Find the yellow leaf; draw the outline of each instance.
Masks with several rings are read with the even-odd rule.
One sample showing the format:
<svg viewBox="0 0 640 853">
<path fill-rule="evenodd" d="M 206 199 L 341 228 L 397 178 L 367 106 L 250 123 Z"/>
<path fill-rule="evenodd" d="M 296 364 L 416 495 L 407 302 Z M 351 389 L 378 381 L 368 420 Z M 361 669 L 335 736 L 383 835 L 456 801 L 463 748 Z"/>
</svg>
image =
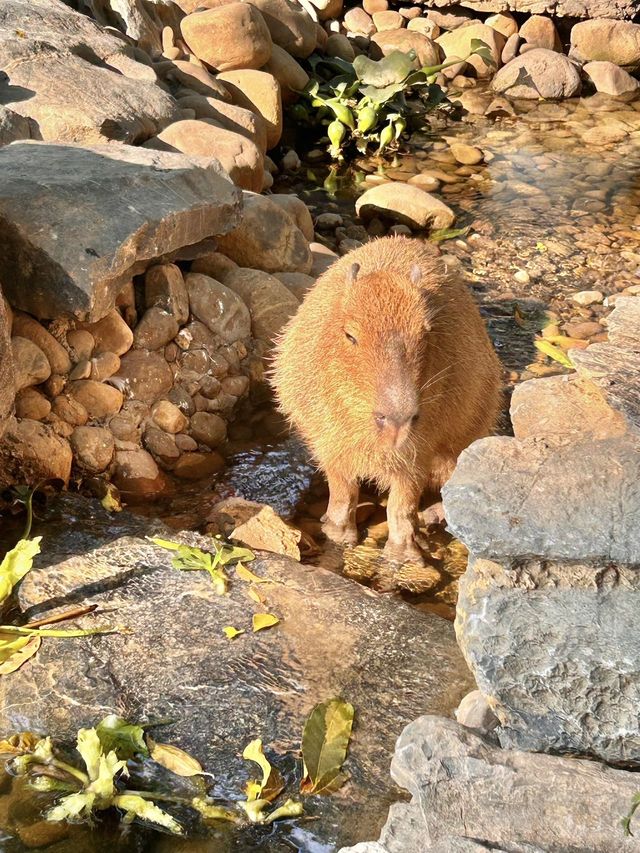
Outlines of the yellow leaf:
<svg viewBox="0 0 640 853">
<path fill-rule="evenodd" d="M 548 357 L 569 368 L 574 368 L 572 363 L 563 350 L 556 346 L 548 340 L 538 338 L 533 342 L 538 350 Z"/>
<path fill-rule="evenodd" d="M 177 835 L 181 835 L 183 831 L 181 825 L 170 815 L 161 809 L 154 803 L 138 795 L 125 792 L 114 797 L 114 805 L 126 812 L 125 822 L 130 822 L 136 817 L 141 819 L 163 827 Z"/>
<path fill-rule="evenodd" d="M 260 604 L 264 604 L 266 600 L 265 596 L 264 596 L 257 590 L 252 586 L 247 590 L 247 594 L 251 599 Z"/>
<path fill-rule="evenodd" d="M 235 813 L 223 807 L 210 803 L 205 798 L 197 797 L 191 801 L 191 806 L 200 813 L 205 820 L 224 820 L 232 822 L 239 822 L 239 816 Z"/>
<path fill-rule="evenodd" d="M 302 738 L 302 752 L 305 775 L 300 787 L 303 793 L 327 794 L 335 790 L 344 782 L 346 777 L 340 772 L 347 753 L 354 716 L 354 709 L 351 704 L 337 698 L 316 705 L 306 722 Z"/>
<path fill-rule="evenodd" d="M 109 483 L 106 487 L 106 491 L 104 495 L 101 499 L 102 506 L 109 512 L 119 512 L 123 510 L 119 492 L 113 484 Z"/>
<path fill-rule="evenodd" d="M 237 577 L 246 582 L 259 584 L 264 583 L 273 583 L 269 578 L 264 578 L 257 575 L 252 572 L 239 562 L 234 569 Z"/>
<path fill-rule="evenodd" d="M 20 668 L 23 664 L 37 652 L 42 642 L 41 636 L 19 637 L 18 640 L 19 645 L 6 658 L 0 646 L 0 675 L 6 675 L 15 671 Z M 15 646 L 15 643 L 10 644 Z"/>
<path fill-rule="evenodd" d="M 10 596 L 14 586 L 31 570 L 34 558 L 40 551 L 40 542 L 42 537 L 38 536 L 32 539 L 21 539 L 15 547 L 6 553 L 0 565 L 0 605 Z"/>
<path fill-rule="evenodd" d="M 555 335 L 547 338 L 551 343 L 558 346 L 565 351 L 574 348 L 584 349 L 589 346 L 589 342 L 585 340 L 573 338 L 568 336 L 559 335 Z"/>
<path fill-rule="evenodd" d="M 30 732 L 22 732 L 11 736 L 7 739 L 0 741 L 0 755 L 7 754 L 19 755 L 32 753 L 41 738 Z"/>
<path fill-rule="evenodd" d="M 237 629 L 232 626 L 227 626 L 222 629 L 224 633 L 228 639 L 233 639 L 238 636 L 245 633 L 244 629 Z"/>
<path fill-rule="evenodd" d="M 197 760 L 184 751 L 172 745 L 157 743 L 147 736 L 147 739 L 151 758 L 159 764 L 166 768 L 177 775 L 184 777 L 188 777 L 200 774 L 204 772 L 202 767 Z"/>
<path fill-rule="evenodd" d="M 276 820 L 301 816 L 304 811 L 302 803 L 293 801 L 292 799 L 288 799 L 283 805 L 272 812 L 264 819 L 264 824 L 270 824 Z"/>
<path fill-rule="evenodd" d="M 279 623 L 280 620 L 275 615 L 271 614 L 260 613 L 255 615 L 254 613 L 252 622 L 253 626 L 253 631 L 256 632 L 273 626 Z"/>
<path fill-rule="evenodd" d="M 270 764 L 263 751 L 262 741 L 258 738 L 251 741 L 243 751 L 243 758 L 258 764 L 262 771 L 262 779 L 258 782 L 249 782 L 247 786 L 247 798 L 249 802 L 260 800 L 272 801 L 284 789 L 284 781 L 279 771 Z"/>
</svg>

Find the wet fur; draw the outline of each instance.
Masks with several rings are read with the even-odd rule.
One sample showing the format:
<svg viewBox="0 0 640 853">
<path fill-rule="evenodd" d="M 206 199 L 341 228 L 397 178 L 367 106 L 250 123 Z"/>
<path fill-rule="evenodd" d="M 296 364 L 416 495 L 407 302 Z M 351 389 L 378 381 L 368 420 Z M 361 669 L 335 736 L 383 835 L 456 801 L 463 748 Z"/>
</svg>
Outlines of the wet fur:
<svg viewBox="0 0 640 853">
<path fill-rule="evenodd" d="M 336 261 L 312 288 L 276 343 L 271 379 L 280 407 L 307 443 L 318 464 L 330 477 L 347 482 L 373 480 L 384 491 L 399 482 L 410 492 L 420 494 L 428 487 L 436 490 L 449 478 L 459 453 L 474 440 L 493 431 L 501 403 L 500 366 L 475 303 L 463 283 L 449 275 L 434 246 L 414 239 L 388 237 L 370 242 Z M 404 445 L 393 450 L 381 445 L 372 416 L 387 385 L 414 386 L 419 392 L 419 418 Z M 360 265 L 355 281 L 347 283 L 353 263 Z M 349 344 L 344 330 L 352 332 L 359 344 Z"/>
</svg>

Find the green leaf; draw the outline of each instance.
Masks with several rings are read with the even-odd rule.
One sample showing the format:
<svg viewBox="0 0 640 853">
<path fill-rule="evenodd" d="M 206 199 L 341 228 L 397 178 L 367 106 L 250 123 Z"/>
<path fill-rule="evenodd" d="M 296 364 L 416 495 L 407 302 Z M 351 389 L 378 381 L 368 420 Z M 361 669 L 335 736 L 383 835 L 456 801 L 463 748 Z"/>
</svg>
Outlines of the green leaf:
<svg viewBox="0 0 640 853">
<path fill-rule="evenodd" d="M 392 84 L 402 83 L 412 71 L 416 56 L 416 52 L 412 50 L 407 53 L 395 50 L 379 60 L 372 60 L 363 54 L 356 57 L 353 63 L 353 68 L 360 81 L 366 85 L 378 88 L 383 88 Z"/>
<path fill-rule="evenodd" d="M 354 709 L 352 705 L 338 698 L 316 705 L 306 722 L 302 738 L 302 753 L 305 770 L 305 775 L 301 785 L 301 791 L 306 794 L 317 793 L 328 793 L 335 789 L 334 785 L 339 780 L 341 769 L 346 757 L 354 718 Z"/>
<path fill-rule="evenodd" d="M 40 551 L 40 544 L 42 537 L 38 536 L 31 539 L 21 539 L 14 548 L 7 552 L 0 565 L 0 604 L 4 603 L 11 593 L 15 585 L 32 569 L 33 559 Z"/>
<path fill-rule="evenodd" d="M 373 104 L 384 104 L 405 88 L 403 83 L 392 83 L 384 87 L 380 88 L 372 86 L 366 86 L 361 89 L 362 95 L 368 99 Z"/>
<path fill-rule="evenodd" d="M 253 615 L 252 624 L 253 628 L 253 632 L 255 632 L 274 626 L 280 622 L 279 618 L 272 614 L 259 613 Z"/>
<path fill-rule="evenodd" d="M 105 717 L 95 728 L 104 752 L 114 751 L 119 759 L 128 760 L 138 754 L 148 756 L 149 751 L 144 738 L 144 730 L 141 726 L 130 723 L 114 714 Z"/>
<path fill-rule="evenodd" d="M 556 361 L 565 367 L 573 369 L 573 364 L 566 354 L 561 348 L 557 347 L 547 339 L 536 339 L 534 342 L 535 347 L 546 356 Z"/>
<path fill-rule="evenodd" d="M 153 760 L 175 774 L 182 777 L 189 777 L 202 774 L 204 771 L 200 763 L 190 755 L 181 749 L 172 745 L 157 743 L 149 738 L 150 755 Z"/>
<path fill-rule="evenodd" d="M 177 835 L 181 835 L 183 831 L 181 826 L 175 819 L 152 802 L 138 795 L 132 794 L 126 792 L 114 797 L 114 805 L 119 808 L 125 811 L 125 821 L 130 822 L 136 817 L 162 827 Z"/>
<path fill-rule="evenodd" d="M 279 771 L 270 764 L 264 753 L 261 739 L 253 739 L 243 751 L 243 758 L 258 764 L 262 771 L 262 778 L 260 782 L 249 782 L 247 788 L 247 801 L 262 800 L 272 802 L 284 788 L 284 781 Z"/>
<path fill-rule="evenodd" d="M 466 235 L 470 231 L 469 227 L 465 227 L 458 229 L 440 229 L 431 232 L 428 239 L 433 242 L 440 242 Z"/>
<path fill-rule="evenodd" d="M 475 55 L 481 57 L 487 65 L 494 66 L 494 68 L 496 64 L 493 58 L 490 47 L 482 40 L 477 38 L 475 39 L 471 39 L 470 44 L 470 55 Z"/>
<path fill-rule="evenodd" d="M 239 821 L 239 816 L 235 813 L 225 808 L 209 802 L 205 798 L 197 797 L 191 801 L 191 806 L 206 820 L 223 820 L 235 823 Z"/>
<path fill-rule="evenodd" d="M 269 814 L 263 821 L 266 824 L 270 824 L 276 820 L 301 816 L 304 811 L 302 803 L 296 802 L 289 798 L 284 804 Z"/>
</svg>

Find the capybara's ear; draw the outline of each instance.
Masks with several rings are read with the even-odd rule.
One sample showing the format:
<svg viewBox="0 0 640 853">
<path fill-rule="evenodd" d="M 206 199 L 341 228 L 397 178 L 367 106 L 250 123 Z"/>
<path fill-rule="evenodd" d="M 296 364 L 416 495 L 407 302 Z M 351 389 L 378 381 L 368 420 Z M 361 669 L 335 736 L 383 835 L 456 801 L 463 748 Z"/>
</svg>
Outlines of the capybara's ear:
<svg viewBox="0 0 640 853">
<path fill-rule="evenodd" d="M 346 286 L 352 286 L 355 282 L 361 266 L 357 263 L 353 263 L 347 270 L 346 277 Z"/>
<path fill-rule="evenodd" d="M 418 287 L 421 285 L 422 279 L 422 271 L 418 264 L 414 264 L 411 270 L 410 279 L 413 284 Z"/>
</svg>

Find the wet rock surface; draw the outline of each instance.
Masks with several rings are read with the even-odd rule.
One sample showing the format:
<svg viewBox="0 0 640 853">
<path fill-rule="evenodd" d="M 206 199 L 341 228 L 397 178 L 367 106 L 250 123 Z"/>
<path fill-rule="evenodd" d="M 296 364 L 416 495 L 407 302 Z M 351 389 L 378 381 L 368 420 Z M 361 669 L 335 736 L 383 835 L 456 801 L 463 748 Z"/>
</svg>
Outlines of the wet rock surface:
<svg viewBox="0 0 640 853">
<path fill-rule="evenodd" d="M 217 778 L 218 791 L 240 797 L 247 770 L 239 755 L 249 739 L 259 736 L 276 754 L 298 750 L 304 720 L 314 703 L 338 694 L 354 704 L 358 720 L 347 767 L 352 781 L 332 797 L 307 800 L 307 810 L 319 820 L 281 829 L 282 836 L 255 837 L 251 850 L 287 851 L 286 836 L 311 844 L 319 838 L 326 847 L 356 842 L 376 833 L 388 804 L 398 796 L 387 778 L 388 759 L 398 730 L 419 712 L 449 713 L 472 684 L 447 621 L 423 614 L 330 573 L 275 556 L 259 556 L 250 569 L 276 582 L 260 586 L 267 600 L 263 609 L 246 597 L 247 585 L 230 575 L 230 594 L 216 597 L 207 575 L 170 568 L 171 554 L 144 539 L 153 532 L 175 539 L 162 525 L 122 513 L 111 517 L 96 503 L 65 496 L 47 511 L 48 520 L 38 522 L 33 532 L 44 534 L 41 562 L 21 586 L 20 603 L 28 618 L 84 602 L 100 604 L 101 616 L 85 617 L 84 624 L 126 624 L 134 633 L 76 640 L 51 641 L 2 688 L 1 731 L 27 728 L 71 739 L 77 727 L 91 724 L 112 710 L 134 720 L 168 717 L 175 722 L 163 729 L 163 737 L 193 753 Z M 269 609 L 282 620 L 276 628 L 229 642 L 222 632 L 222 626 L 250 627 L 252 611 Z M 179 539 L 206 548 L 207 539 L 186 533 Z"/>
<path fill-rule="evenodd" d="M 157 254 L 157 241 L 161 240 L 165 254 L 232 228 L 239 219 L 240 195 L 213 161 L 125 146 L 86 147 L 38 143 L 18 143 L 0 150 L 0 221 L 2 225 L 0 273 L 5 294 L 14 305 L 41 318 L 53 318 L 61 314 L 71 314 L 83 319 L 98 319 L 112 308 L 116 295 L 134 274 L 142 271 Z M 75 234 L 73 241 L 59 240 L 59 222 L 64 219 L 66 232 Z"/>
<path fill-rule="evenodd" d="M 624 835 L 620 819 L 626 812 L 637 787 L 637 775 L 586 761 L 501 749 L 490 739 L 453 721 L 426 715 L 409 725 L 399 738 L 391 768 L 393 779 L 412 794 L 412 802 L 394 805 L 378 842 L 358 845 L 340 853 L 474 853 L 491 849 L 508 853 L 578 853 L 609 853 L 640 850 L 640 840 Z"/>
</svg>

